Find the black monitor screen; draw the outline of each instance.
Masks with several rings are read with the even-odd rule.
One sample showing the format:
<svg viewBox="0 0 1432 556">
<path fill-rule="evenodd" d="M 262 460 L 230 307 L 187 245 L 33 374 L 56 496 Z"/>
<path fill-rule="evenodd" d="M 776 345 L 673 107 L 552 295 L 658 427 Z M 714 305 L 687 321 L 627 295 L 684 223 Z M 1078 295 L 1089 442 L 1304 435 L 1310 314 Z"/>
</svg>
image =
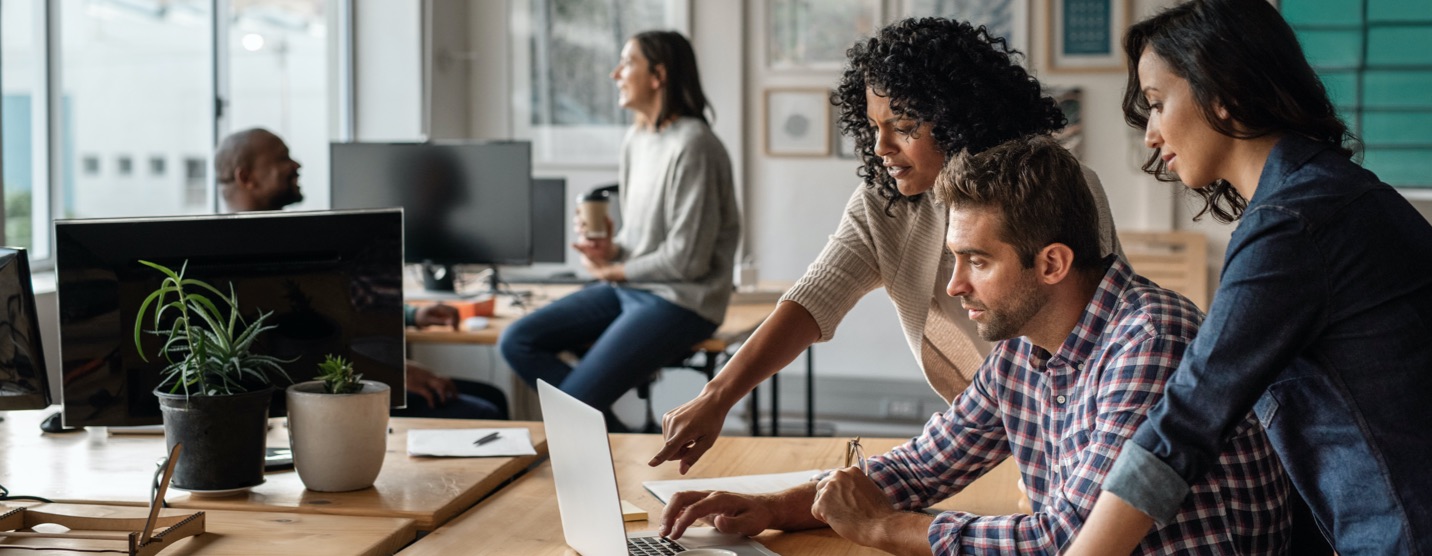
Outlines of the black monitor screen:
<svg viewBox="0 0 1432 556">
<path fill-rule="evenodd" d="M 23 248 L 0 248 L 0 299 L 5 313 L 0 322 L 0 410 L 42 409 L 50 404 L 51 400 L 27 255 Z"/>
<path fill-rule="evenodd" d="M 144 334 L 146 362 L 134 343 L 135 315 L 145 297 L 159 286 L 164 275 L 138 261 L 150 261 L 178 270 L 187 263 L 186 276 L 202 280 L 227 293 L 231 284 L 243 316 L 251 324 L 260 311 L 273 313 L 266 324 L 276 326 L 257 338 L 252 351 L 294 361 L 283 366 L 293 382 L 310 380 L 318 375 L 317 365 L 328 353 L 351 360 L 364 379 L 387 383 L 392 389 L 392 405 L 401 406 L 404 400 L 404 320 L 402 298 L 402 211 L 390 209 L 367 211 L 273 212 L 187 217 L 57 221 L 55 229 L 64 421 L 68 425 L 146 425 L 162 421 L 154 391 L 165 361 L 157 356 L 162 337 Z M 283 414 L 282 378 L 270 414 Z"/>
<path fill-rule="evenodd" d="M 570 227 L 571 215 L 567 207 L 566 180 L 561 178 L 539 178 L 533 180 L 533 208 L 532 213 L 533 263 L 565 263 L 568 246 L 565 232 Z"/>
<path fill-rule="evenodd" d="M 485 142 L 441 144 L 387 143 L 335 143 L 331 144 L 332 206 L 337 209 L 402 207 L 405 211 L 406 261 L 442 264 L 530 264 L 532 255 L 531 214 L 532 187 L 530 142 Z"/>
</svg>

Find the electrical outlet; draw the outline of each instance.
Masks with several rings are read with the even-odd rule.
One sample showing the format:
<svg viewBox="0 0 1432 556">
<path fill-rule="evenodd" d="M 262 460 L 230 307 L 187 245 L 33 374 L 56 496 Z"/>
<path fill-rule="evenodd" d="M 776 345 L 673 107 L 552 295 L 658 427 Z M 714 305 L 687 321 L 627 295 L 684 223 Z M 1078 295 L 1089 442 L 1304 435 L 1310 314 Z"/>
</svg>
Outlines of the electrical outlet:
<svg viewBox="0 0 1432 556">
<path fill-rule="evenodd" d="M 914 398 L 884 398 L 882 401 L 882 408 L 885 417 L 891 419 L 913 420 L 921 418 L 921 409 L 919 400 Z"/>
</svg>

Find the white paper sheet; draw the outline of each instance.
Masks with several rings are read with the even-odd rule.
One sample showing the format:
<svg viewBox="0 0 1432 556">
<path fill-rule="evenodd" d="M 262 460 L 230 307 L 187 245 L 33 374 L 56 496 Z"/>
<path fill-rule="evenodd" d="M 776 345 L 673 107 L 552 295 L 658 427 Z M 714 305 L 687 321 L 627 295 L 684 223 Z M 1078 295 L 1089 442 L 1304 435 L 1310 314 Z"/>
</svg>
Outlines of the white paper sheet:
<svg viewBox="0 0 1432 556">
<path fill-rule="evenodd" d="M 718 490 L 742 494 L 756 494 L 780 491 L 808 482 L 823 471 L 812 469 L 801 471 L 783 473 L 696 479 L 687 479 L 643 482 L 643 486 L 664 503 L 668 503 L 670 499 L 676 492 L 692 490 Z"/>
<path fill-rule="evenodd" d="M 407 452 L 412 456 L 469 457 L 502 457 L 536 455 L 528 428 L 471 428 L 469 429 L 413 429 L 408 431 Z M 493 432 L 499 432 L 498 438 L 481 445 L 474 445 L 475 441 Z"/>
</svg>

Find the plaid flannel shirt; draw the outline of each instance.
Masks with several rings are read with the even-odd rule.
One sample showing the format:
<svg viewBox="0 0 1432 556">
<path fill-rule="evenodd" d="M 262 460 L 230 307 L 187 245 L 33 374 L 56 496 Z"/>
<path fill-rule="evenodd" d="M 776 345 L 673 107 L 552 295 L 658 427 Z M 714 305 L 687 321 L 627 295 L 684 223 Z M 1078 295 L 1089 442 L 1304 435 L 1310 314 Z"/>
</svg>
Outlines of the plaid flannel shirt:
<svg viewBox="0 0 1432 556">
<path fill-rule="evenodd" d="M 987 358 L 972 384 L 945 413 L 934 415 L 920 437 L 868 461 L 869 476 L 901 510 L 920 510 L 951 496 L 1010 455 L 1016 458 L 1034 510 L 1033 515 L 980 516 L 958 511 L 938 513 L 927 534 L 935 554 L 1056 554 L 1078 532 L 1100 492 L 1100 485 L 1124 443 L 1143 422 L 1197 331 L 1203 315 L 1190 301 L 1134 274 L 1124 261 L 1114 259 L 1077 326 L 1053 355 L 1021 338 L 1002 341 Z M 1290 522 L 1283 503 L 1290 487 L 1266 437 L 1251 414 L 1235 430 L 1216 465 L 1194 489 L 1172 522 L 1147 536 L 1134 554 L 1279 554 L 1286 550 Z"/>
</svg>

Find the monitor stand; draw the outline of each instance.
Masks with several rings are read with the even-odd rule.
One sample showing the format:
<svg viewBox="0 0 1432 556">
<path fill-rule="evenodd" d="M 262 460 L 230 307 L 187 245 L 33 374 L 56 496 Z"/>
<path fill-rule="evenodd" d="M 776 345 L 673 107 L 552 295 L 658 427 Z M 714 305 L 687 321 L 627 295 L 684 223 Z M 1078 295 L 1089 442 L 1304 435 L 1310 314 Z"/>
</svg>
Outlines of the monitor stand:
<svg viewBox="0 0 1432 556">
<path fill-rule="evenodd" d="M 425 261 L 422 265 L 423 285 L 425 291 L 442 296 L 450 295 L 457 298 L 456 285 L 456 269 L 454 265 L 437 264 Z M 489 266 L 489 273 L 486 279 L 486 288 L 475 292 L 469 292 L 463 295 L 478 295 L 489 294 L 495 296 L 508 296 L 520 299 L 529 296 L 532 292 L 513 290 L 508 283 L 501 279 L 498 266 L 494 264 Z"/>
<path fill-rule="evenodd" d="M 510 284 L 501 279 L 498 266 L 494 264 L 489 266 L 489 273 L 486 282 L 488 288 L 478 293 L 485 294 L 489 294 L 495 296 L 508 296 L 520 300 L 531 295 L 530 291 L 512 289 Z"/>
</svg>

